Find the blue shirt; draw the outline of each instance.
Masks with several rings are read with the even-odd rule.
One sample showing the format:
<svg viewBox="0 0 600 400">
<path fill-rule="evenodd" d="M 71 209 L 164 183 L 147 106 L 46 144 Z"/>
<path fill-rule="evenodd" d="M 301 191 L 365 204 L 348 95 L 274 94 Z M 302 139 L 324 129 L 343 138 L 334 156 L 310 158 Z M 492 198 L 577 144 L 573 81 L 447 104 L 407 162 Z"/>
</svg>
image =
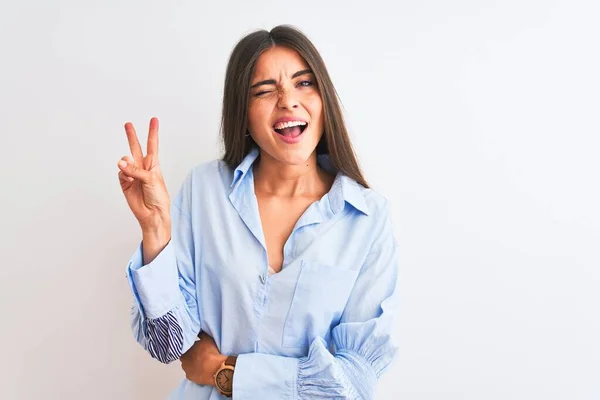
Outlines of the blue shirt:
<svg viewBox="0 0 600 400">
<path fill-rule="evenodd" d="M 170 241 L 152 262 L 143 266 L 141 242 L 128 264 L 127 276 L 134 298 L 131 314 L 133 336 L 154 358 L 164 363 L 175 361 L 192 346 L 201 330 L 213 337 L 222 355 L 239 355 L 234 373 L 233 400 L 261 400 L 341 398 L 348 399 L 372 399 L 377 380 L 393 359 L 396 351 L 391 335 L 397 303 L 398 250 L 386 201 L 380 194 L 333 170 L 328 155 L 318 156 L 319 165 L 336 175 L 332 188 L 318 201 L 311 204 L 297 222 L 283 249 L 283 268 L 278 274 L 269 274 L 266 247 L 254 190 L 253 163 L 260 154 L 255 147 L 234 170 L 220 160 L 197 165 L 190 171 L 172 203 L 172 236 Z M 170 399 L 226 399 L 212 386 L 203 386 L 184 379 L 171 395 Z"/>
</svg>

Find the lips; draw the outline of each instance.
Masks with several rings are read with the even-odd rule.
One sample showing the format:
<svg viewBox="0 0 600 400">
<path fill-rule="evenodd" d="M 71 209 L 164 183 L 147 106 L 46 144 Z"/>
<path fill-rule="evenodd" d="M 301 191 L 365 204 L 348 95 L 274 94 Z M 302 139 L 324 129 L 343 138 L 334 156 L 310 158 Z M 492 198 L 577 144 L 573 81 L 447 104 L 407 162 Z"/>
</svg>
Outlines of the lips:
<svg viewBox="0 0 600 400">
<path fill-rule="evenodd" d="M 301 140 L 303 132 L 305 131 L 308 125 L 305 121 L 291 118 L 287 120 L 279 120 L 274 124 L 272 128 L 275 134 L 282 140 L 286 143 L 290 144 L 299 142 Z"/>
</svg>

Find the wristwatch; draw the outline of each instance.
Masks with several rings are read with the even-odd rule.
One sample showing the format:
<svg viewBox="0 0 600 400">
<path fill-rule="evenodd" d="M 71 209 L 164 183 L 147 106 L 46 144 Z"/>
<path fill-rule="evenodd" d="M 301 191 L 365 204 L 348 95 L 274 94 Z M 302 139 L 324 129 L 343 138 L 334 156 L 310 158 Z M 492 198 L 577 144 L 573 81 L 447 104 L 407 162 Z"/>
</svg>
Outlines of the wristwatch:
<svg viewBox="0 0 600 400">
<path fill-rule="evenodd" d="M 213 377 L 215 382 L 215 385 L 220 393 L 221 394 L 227 397 L 232 397 L 233 389 L 233 378 L 234 370 L 237 358 L 236 356 L 228 356 L 226 360 L 222 364 Z"/>
</svg>

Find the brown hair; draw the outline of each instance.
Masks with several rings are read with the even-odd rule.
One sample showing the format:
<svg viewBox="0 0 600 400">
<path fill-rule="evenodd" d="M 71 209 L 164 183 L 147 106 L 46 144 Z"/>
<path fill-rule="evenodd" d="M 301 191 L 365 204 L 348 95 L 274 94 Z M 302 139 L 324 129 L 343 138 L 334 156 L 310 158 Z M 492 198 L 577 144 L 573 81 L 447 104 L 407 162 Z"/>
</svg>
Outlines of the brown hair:
<svg viewBox="0 0 600 400">
<path fill-rule="evenodd" d="M 235 46 L 230 56 L 226 71 L 222 110 L 221 135 L 225 149 L 223 160 L 234 169 L 249 152 L 254 144 L 254 140 L 247 133 L 250 84 L 258 58 L 265 50 L 277 46 L 283 46 L 297 51 L 313 71 L 322 98 L 324 117 L 324 134 L 317 146 L 317 154 L 329 154 L 333 166 L 339 171 L 366 187 L 368 186 L 359 166 L 343 117 L 338 95 L 332 83 L 323 60 L 312 42 L 297 28 L 287 25 L 278 25 L 270 31 L 262 30 L 255 31 L 242 38 Z"/>
</svg>

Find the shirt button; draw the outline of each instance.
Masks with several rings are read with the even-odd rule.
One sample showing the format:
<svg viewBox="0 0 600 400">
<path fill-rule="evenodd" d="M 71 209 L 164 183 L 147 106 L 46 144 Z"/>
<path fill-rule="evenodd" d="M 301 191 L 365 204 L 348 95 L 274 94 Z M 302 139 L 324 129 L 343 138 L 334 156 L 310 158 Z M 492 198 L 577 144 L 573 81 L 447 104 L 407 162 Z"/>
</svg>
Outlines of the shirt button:
<svg viewBox="0 0 600 400">
<path fill-rule="evenodd" d="M 263 285 L 265 283 L 265 279 L 263 274 L 259 274 L 259 277 Z"/>
</svg>

